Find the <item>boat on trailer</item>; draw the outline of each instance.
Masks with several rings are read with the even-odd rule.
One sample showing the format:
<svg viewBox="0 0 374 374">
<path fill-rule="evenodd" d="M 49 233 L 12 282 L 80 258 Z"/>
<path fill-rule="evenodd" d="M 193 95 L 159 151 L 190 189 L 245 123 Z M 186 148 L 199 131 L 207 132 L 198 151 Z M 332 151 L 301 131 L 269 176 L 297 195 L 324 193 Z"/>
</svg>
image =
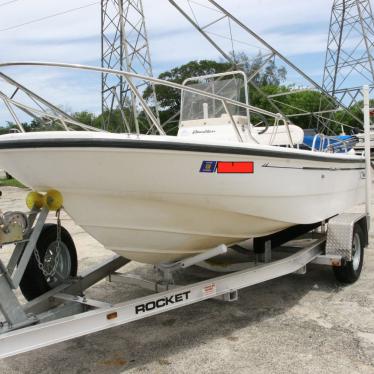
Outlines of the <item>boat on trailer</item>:
<svg viewBox="0 0 374 374">
<path fill-rule="evenodd" d="M 369 239 L 371 169 L 370 165 L 369 104 L 368 87 L 365 92 L 365 113 L 366 147 L 365 158 L 349 153 L 330 153 L 334 148 L 302 150 L 302 130 L 289 123 L 281 116 L 229 98 L 194 88 L 149 78 L 153 83 L 164 84 L 203 98 L 201 104 L 202 118 L 182 118 L 177 138 L 166 136 L 138 91 L 132 88 L 161 135 L 109 134 L 79 123 L 13 80 L 6 78 L 35 101 L 51 108 L 49 113 L 30 107 L 0 93 L 9 108 L 15 107 L 61 124 L 66 131 L 71 126 L 90 131 L 77 131 L 9 134 L 0 137 L 0 162 L 10 173 L 35 190 L 27 196 L 28 212 L 11 211 L 0 213 L 0 245 L 14 244 L 14 249 L 7 264 L 0 258 L 0 310 L 4 319 L 0 326 L 0 359 L 127 323 L 213 298 L 230 302 L 238 300 L 238 290 L 272 279 L 294 273 L 304 274 L 309 263 L 332 266 L 337 280 L 349 284 L 358 280 L 363 266 L 364 251 Z M 117 255 L 77 277 L 77 251 L 70 235 L 61 225 L 60 210 L 66 209 L 73 219 Z M 156 293 L 118 304 L 89 299 L 84 294 L 85 290 L 104 279 L 139 286 Z M 131 259 L 157 264 L 160 277 L 151 281 L 132 274 L 116 272 Z M 226 275 L 214 276 L 208 271 L 205 278 L 196 283 L 176 285 L 173 275 L 194 265 Z M 232 246 L 235 251 L 244 252 L 241 261 L 229 263 L 230 245 L 248 238 L 257 238 L 260 245 L 252 252 L 242 247 Z M 362 201 L 366 201 L 366 211 L 361 213 L 346 213 L 342 211 Z M 226 112 L 210 115 L 209 103 L 219 104 Z M 56 211 L 57 224 L 45 224 L 50 211 Z M 15 291 L 19 286 L 27 302 L 22 302 Z M 245 109 L 241 113 L 229 111 L 229 105 Z M 257 114 L 263 116 L 257 127 L 253 124 Z M 131 73 L 115 72 L 129 80 Z M 84 67 L 89 70 L 105 71 L 105 69 Z M 273 119 L 272 127 L 264 116 Z"/>
<path fill-rule="evenodd" d="M 263 237 L 297 225 L 307 225 L 322 222 L 364 201 L 364 157 L 349 153 L 330 153 L 331 148 L 305 150 L 300 148 L 304 139 L 303 130 L 287 121 L 282 115 L 257 108 L 235 99 L 236 86 L 233 91 L 228 90 L 231 81 L 224 80 L 228 76 L 243 75 L 241 71 L 195 78 L 200 85 L 176 84 L 147 77 L 139 77 L 153 83 L 179 89 L 182 95 L 181 119 L 177 136 L 167 136 L 144 101 L 140 100 L 144 111 L 152 121 L 160 135 L 126 134 L 112 134 L 100 131 L 70 131 L 19 133 L 0 136 L 0 165 L 32 190 L 43 192 L 53 189 L 60 191 L 64 199 L 64 207 L 75 222 L 107 248 L 126 258 L 144 263 L 157 264 L 178 260 L 207 251 L 221 244 L 232 245 L 253 238 Z M 102 72 L 104 69 L 61 64 L 36 63 L 36 65 L 77 68 Z M 207 91 L 201 81 L 213 79 L 214 88 Z M 114 74 L 122 74 L 126 79 L 139 78 L 136 74 L 110 71 Z M 134 95 L 141 99 L 141 93 L 133 87 Z M 255 126 L 255 119 L 261 116 L 260 126 Z M 10 105 L 21 106 L 11 99 L 7 99 Z M 244 87 L 248 87 L 244 74 Z"/>
</svg>

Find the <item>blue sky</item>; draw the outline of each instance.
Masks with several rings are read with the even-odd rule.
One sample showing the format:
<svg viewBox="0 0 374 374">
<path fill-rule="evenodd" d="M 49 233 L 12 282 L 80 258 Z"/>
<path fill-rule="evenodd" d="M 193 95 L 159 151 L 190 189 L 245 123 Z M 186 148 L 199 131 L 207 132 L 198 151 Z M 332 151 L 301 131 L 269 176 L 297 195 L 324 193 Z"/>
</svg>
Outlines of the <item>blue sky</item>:
<svg viewBox="0 0 374 374">
<path fill-rule="evenodd" d="M 10 30 L 5 29 L 22 23 L 77 7 L 92 4 L 94 0 L 67 0 L 60 2 L 45 0 L 21 0 L 2 6 L 8 0 L 0 0 L 0 61 L 32 60 L 55 61 L 96 65 L 100 65 L 100 4 L 95 4 L 82 10 Z M 220 4 L 228 9 L 241 20 L 277 48 L 316 80 L 321 83 L 332 0 L 276 0 L 217 0 Z M 155 75 L 165 70 L 193 59 L 220 58 L 217 53 L 166 0 L 143 0 L 145 9 Z M 52 69 L 47 70 L 18 68 L 3 71 L 69 111 L 88 110 L 98 113 L 100 109 L 100 76 L 92 74 L 83 75 Z M 0 124 L 10 117 L 0 103 Z"/>
</svg>

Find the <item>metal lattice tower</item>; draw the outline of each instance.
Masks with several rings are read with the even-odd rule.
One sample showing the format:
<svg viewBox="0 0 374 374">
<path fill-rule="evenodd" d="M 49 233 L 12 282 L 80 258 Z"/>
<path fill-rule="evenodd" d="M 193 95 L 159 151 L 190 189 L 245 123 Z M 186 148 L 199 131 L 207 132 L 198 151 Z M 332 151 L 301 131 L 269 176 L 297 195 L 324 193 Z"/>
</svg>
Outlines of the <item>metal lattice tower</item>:
<svg viewBox="0 0 374 374">
<path fill-rule="evenodd" d="M 112 69 L 132 72 L 148 76 L 153 76 L 151 58 L 142 0 L 101 0 L 102 14 L 101 18 L 102 60 L 102 67 Z M 133 132 L 139 128 L 139 109 L 136 98 L 129 88 L 129 84 L 124 77 L 119 77 L 112 74 L 102 74 L 102 101 L 103 125 L 104 129 L 119 132 Z M 121 115 L 121 128 L 113 128 L 113 115 Z M 141 91 L 146 88 L 145 82 L 133 79 L 132 83 Z M 157 101 L 154 86 L 151 100 L 158 119 Z"/>
<path fill-rule="evenodd" d="M 334 0 L 332 10 L 324 74 L 323 88 L 348 107 L 352 107 L 362 99 L 361 89 L 364 84 L 368 84 L 371 88 L 371 93 L 374 93 L 374 20 L 370 0 Z"/>
</svg>

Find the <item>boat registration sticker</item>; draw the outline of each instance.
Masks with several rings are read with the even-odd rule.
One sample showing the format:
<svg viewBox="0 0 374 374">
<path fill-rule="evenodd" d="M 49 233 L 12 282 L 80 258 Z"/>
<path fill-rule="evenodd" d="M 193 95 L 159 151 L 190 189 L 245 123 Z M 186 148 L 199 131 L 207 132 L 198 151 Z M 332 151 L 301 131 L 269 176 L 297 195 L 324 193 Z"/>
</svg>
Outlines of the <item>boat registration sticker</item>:
<svg viewBox="0 0 374 374">
<path fill-rule="evenodd" d="M 220 174 L 253 174 L 254 172 L 254 163 L 252 162 L 218 162 L 217 165 L 217 173 Z"/>
<path fill-rule="evenodd" d="M 203 161 L 200 171 L 200 173 L 215 173 L 216 171 L 217 166 L 217 162 L 215 161 Z"/>
</svg>

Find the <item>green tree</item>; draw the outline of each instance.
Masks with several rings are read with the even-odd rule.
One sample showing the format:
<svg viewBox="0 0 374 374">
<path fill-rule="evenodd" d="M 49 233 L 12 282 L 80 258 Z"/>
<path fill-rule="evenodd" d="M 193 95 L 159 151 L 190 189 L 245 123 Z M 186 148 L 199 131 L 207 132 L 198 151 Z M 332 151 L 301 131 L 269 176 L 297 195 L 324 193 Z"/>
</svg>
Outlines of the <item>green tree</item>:
<svg viewBox="0 0 374 374">
<path fill-rule="evenodd" d="M 82 111 L 80 112 L 75 112 L 73 115 L 74 119 L 78 120 L 77 121 L 89 126 L 97 127 L 97 118 L 94 114 L 87 111 Z"/>
<path fill-rule="evenodd" d="M 246 73 L 248 77 L 253 76 L 252 82 L 259 87 L 270 86 L 278 87 L 286 81 L 287 75 L 287 71 L 285 67 L 280 67 L 276 66 L 275 61 L 272 59 L 266 62 L 265 57 L 260 52 L 254 59 L 250 59 L 245 53 L 240 53 L 236 55 L 235 54 L 234 59 L 238 69 L 242 70 Z"/>
</svg>

